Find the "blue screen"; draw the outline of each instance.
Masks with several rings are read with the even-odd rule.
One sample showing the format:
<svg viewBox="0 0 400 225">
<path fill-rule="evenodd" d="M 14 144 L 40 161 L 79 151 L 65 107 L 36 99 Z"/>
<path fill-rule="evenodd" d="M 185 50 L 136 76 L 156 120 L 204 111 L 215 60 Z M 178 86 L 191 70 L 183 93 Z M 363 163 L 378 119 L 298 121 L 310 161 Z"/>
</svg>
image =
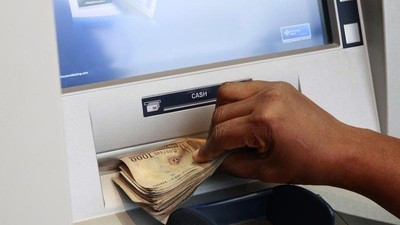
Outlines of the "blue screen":
<svg viewBox="0 0 400 225">
<path fill-rule="evenodd" d="M 138 0 L 54 0 L 61 79 L 62 87 L 65 88 L 178 69 L 263 55 L 323 45 L 327 44 L 326 28 L 321 0 L 230 0 Z"/>
</svg>

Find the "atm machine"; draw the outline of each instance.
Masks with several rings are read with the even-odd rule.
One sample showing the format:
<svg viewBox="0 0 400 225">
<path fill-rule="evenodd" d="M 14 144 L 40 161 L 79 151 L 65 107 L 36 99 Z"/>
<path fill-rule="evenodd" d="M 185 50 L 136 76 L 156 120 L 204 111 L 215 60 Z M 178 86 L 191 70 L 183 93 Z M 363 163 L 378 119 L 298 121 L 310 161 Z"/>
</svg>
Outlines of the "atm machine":
<svg viewBox="0 0 400 225">
<path fill-rule="evenodd" d="M 49 121 L 58 122 L 46 133 L 57 132 L 63 122 L 64 141 L 58 137 L 57 160 L 66 161 L 67 173 L 62 169 L 64 165 L 54 167 L 61 177 L 67 174 L 71 211 L 70 220 L 77 225 L 100 224 L 119 224 L 124 225 L 157 223 L 133 203 L 112 183 L 111 178 L 115 176 L 119 157 L 130 152 L 139 152 L 160 146 L 172 140 L 185 136 L 206 136 L 215 102 L 215 91 L 223 82 L 252 80 L 287 81 L 323 108 L 345 123 L 378 131 L 380 130 L 373 84 L 368 42 L 363 15 L 362 1 L 350 0 L 330 0 L 216 1 L 207 0 L 201 1 L 173 0 L 169 1 L 143 0 L 54 0 L 52 6 L 49 2 L 41 3 L 43 14 L 34 14 L 44 21 L 47 16 L 54 15 L 54 20 L 39 26 L 46 35 L 50 47 L 44 49 L 44 54 L 37 54 L 51 59 L 50 66 L 58 65 L 62 94 L 39 97 L 50 99 L 55 108 L 62 106 L 62 121 L 57 117 L 49 117 Z M 398 219 L 367 198 L 345 190 L 331 187 L 303 186 L 321 196 L 337 211 L 346 215 L 394 224 L 400 224 Z M 217 173 L 198 188 L 186 205 L 204 204 L 260 191 L 275 185 L 240 179 Z M 62 183 L 56 189 L 65 194 L 66 184 Z M 42 89 L 47 93 L 57 93 L 54 89 Z M 53 54 L 57 48 L 58 64 Z M 39 58 L 32 57 L 33 62 L 40 62 Z M 10 12 L 18 12 L 16 8 L 11 7 Z M 46 74 L 56 70 L 52 66 Z M 57 153 L 47 148 L 48 153 Z M 46 201 L 55 201 L 47 197 Z"/>
<path fill-rule="evenodd" d="M 122 212 L 130 211 L 129 217 L 137 224 L 144 224 L 145 216 L 133 213 L 137 206 L 129 201 L 110 180 L 116 173 L 119 157 L 129 152 L 138 152 L 157 147 L 181 136 L 205 136 L 208 129 L 215 101 L 216 90 L 221 83 L 228 81 L 259 80 L 283 80 L 290 83 L 340 120 L 356 126 L 379 130 L 379 126 L 373 88 L 361 7 L 358 1 L 303 0 L 299 1 L 214 1 L 208 0 L 197 2 L 184 0 L 162 1 L 99 1 L 55 0 L 54 4 L 64 112 L 73 219 L 81 225 L 94 218 L 99 222 L 109 219 L 124 224 L 118 215 Z M 349 192 L 329 187 L 308 187 L 321 195 L 339 212 L 386 220 L 388 214 L 366 199 Z M 267 184 L 216 175 L 206 182 L 196 191 L 193 199 L 215 200 L 224 197 L 221 193 L 240 194 L 266 188 Z"/>
</svg>

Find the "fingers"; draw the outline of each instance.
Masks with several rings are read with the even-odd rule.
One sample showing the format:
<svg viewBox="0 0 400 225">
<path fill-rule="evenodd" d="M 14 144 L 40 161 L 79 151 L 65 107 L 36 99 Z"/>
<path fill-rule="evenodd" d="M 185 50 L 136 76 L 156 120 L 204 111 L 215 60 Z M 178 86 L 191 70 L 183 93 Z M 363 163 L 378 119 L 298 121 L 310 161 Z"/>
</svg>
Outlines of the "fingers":
<svg viewBox="0 0 400 225">
<path fill-rule="evenodd" d="M 216 108 L 214 112 L 211 127 L 215 125 L 231 119 L 248 115 L 253 112 L 257 108 L 266 108 L 270 100 L 275 101 L 282 91 L 283 92 L 294 89 L 295 88 L 289 84 L 282 82 L 251 81 L 247 82 L 232 82 L 223 84 L 218 91 L 217 102 Z"/>
<path fill-rule="evenodd" d="M 217 157 L 221 155 L 226 151 L 236 148 L 243 147 L 245 146 L 242 140 L 242 136 L 245 134 L 248 129 L 248 125 L 246 117 L 241 117 L 235 119 L 224 122 L 212 127 L 209 136 L 205 145 L 200 148 L 193 156 L 195 161 L 202 163 L 210 161 Z"/>
<path fill-rule="evenodd" d="M 209 137 L 205 145 L 193 154 L 194 160 L 198 162 L 206 162 L 211 160 L 230 150 L 242 147 L 252 147 L 257 149 L 261 152 L 267 151 L 272 140 L 270 130 L 265 123 L 259 123 L 259 118 L 255 118 L 252 113 L 257 102 L 257 94 L 263 90 L 267 90 L 273 88 L 273 83 L 262 81 L 250 81 L 248 82 L 233 82 L 223 84 L 218 91 L 217 102 L 216 109 L 214 113 L 209 133 Z"/>
<path fill-rule="evenodd" d="M 217 107 L 230 103 L 246 99 L 256 94 L 261 90 L 268 87 L 268 85 L 272 85 L 271 84 L 270 82 L 260 81 L 249 81 L 245 82 L 231 82 L 225 83 L 219 88 L 217 96 L 217 100 L 216 107 Z"/>
<path fill-rule="evenodd" d="M 239 148 L 244 147 L 256 148 L 260 152 L 267 152 L 269 148 L 273 145 L 272 136 L 269 128 L 264 124 L 259 124 L 258 126 L 254 126 L 255 121 L 251 115 L 248 116 L 240 117 L 223 122 L 214 126 L 205 145 L 195 152 L 193 156 L 194 160 L 200 163 L 210 161 L 228 151 Z"/>
<path fill-rule="evenodd" d="M 237 118 L 244 117 L 252 113 L 253 107 L 253 99 L 251 98 L 240 101 L 227 104 L 217 107 L 216 108 L 213 115 L 211 124 L 211 128 L 216 125 L 235 118 Z"/>
</svg>

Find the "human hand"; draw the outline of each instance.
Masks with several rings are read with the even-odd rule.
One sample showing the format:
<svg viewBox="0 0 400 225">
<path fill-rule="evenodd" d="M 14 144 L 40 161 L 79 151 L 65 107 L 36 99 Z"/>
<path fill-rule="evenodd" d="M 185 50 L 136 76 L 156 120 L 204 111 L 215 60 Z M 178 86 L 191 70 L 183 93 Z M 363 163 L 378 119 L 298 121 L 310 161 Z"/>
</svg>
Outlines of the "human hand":
<svg viewBox="0 0 400 225">
<path fill-rule="evenodd" d="M 334 167 L 336 158 L 340 157 L 341 140 L 346 131 L 347 125 L 341 123 L 302 94 L 289 84 L 282 82 L 249 81 L 251 82 L 236 82 L 223 84 L 218 91 L 217 101 L 207 142 L 202 148 L 195 152 L 193 156 L 195 161 L 200 162 L 210 161 L 224 153 L 235 149 L 245 147 L 249 149 L 231 155 L 224 161 L 223 168 L 236 175 L 270 182 L 289 183 L 300 183 L 317 184 L 328 183 L 330 172 Z"/>
</svg>

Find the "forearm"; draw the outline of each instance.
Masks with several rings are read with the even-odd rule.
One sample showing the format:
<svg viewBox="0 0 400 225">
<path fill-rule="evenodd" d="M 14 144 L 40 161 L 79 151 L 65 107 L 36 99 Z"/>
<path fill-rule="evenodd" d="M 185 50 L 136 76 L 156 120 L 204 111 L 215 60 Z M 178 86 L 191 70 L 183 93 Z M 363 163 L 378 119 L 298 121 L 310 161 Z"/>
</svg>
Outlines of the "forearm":
<svg viewBox="0 0 400 225">
<path fill-rule="evenodd" d="M 347 135 L 343 142 L 338 145 L 341 149 L 337 151 L 340 155 L 336 167 L 332 169 L 334 176 L 329 177 L 333 180 L 327 181 L 332 185 L 357 192 L 373 200 L 397 216 L 400 217 L 400 140 L 371 131 L 347 126 L 348 132 L 343 132 Z"/>
</svg>

